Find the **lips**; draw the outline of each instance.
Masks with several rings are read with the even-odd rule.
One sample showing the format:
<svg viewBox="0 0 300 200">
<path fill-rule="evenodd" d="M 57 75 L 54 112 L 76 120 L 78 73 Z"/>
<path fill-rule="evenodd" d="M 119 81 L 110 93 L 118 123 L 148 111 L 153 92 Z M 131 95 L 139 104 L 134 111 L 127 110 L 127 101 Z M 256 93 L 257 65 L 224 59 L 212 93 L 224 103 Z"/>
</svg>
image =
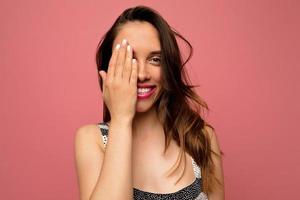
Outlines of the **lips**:
<svg viewBox="0 0 300 200">
<path fill-rule="evenodd" d="M 143 86 L 145 87 L 138 87 L 137 92 L 137 98 L 140 99 L 144 99 L 148 98 L 155 92 L 156 88 L 155 86 L 145 86 L 147 87 Z"/>
</svg>

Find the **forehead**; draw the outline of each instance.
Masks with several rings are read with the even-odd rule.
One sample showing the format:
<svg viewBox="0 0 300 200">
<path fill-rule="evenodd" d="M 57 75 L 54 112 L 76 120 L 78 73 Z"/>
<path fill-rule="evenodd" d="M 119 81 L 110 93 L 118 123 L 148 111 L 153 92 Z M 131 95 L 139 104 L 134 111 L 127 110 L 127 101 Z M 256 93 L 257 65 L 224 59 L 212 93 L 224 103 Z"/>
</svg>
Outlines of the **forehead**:
<svg viewBox="0 0 300 200">
<path fill-rule="evenodd" d="M 147 22 L 133 21 L 135 22 L 127 22 L 126 24 L 122 25 L 114 41 L 113 46 L 115 46 L 119 43 L 120 44 L 123 39 L 126 39 L 136 53 L 146 53 L 152 51 L 156 51 L 160 50 L 160 44 L 158 31 L 156 29 L 153 25 Z"/>
</svg>

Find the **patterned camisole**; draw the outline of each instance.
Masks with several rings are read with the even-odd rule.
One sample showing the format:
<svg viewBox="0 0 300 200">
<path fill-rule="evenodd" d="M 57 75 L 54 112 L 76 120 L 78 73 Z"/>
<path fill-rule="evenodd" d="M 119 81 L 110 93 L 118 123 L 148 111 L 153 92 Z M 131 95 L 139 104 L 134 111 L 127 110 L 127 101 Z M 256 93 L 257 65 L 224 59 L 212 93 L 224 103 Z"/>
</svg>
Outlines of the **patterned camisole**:
<svg viewBox="0 0 300 200">
<path fill-rule="evenodd" d="M 202 193 L 201 185 L 202 181 L 201 176 L 201 172 L 200 168 L 192 158 L 192 162 L 195 176 L 195 181 L 191 184 L 183 188 L 176 192 L 163 194 L 144 191 L 136 188 L 133 188 L 133 194 L 134 200 L 208 200 L 207 196 L 203 191 Z M 102 122 L 97 124 L 101 132 L 103 141 L 105 147 L 108 141 L 108 133 L 109 127 L 107 123 Z"/>
</svg>

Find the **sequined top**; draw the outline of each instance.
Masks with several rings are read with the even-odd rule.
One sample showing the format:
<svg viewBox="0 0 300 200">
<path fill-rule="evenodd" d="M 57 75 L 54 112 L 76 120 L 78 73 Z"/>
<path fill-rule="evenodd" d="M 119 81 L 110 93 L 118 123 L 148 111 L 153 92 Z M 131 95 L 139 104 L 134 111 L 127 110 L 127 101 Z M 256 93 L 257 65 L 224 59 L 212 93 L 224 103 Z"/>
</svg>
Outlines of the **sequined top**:
<svg viewBox="0 0 300 200">
<path fill-rule="evenodd" d="M 173 193 L 159 194 L 161 193 L 154 193 L 145 191 L 135 188 L 133 188 L 133 194 L 134 200 L 187 200 L 208 200 L 207 196 L 201 189 L 201 185 L 202 181 L 201 176 L 201 172 L 200 168 L 192 158 L 192 163 L 194 171 L 195 177 L 195 181 L 191 184 Z M 103 141 L 105 147 L 108 141 L 108 133 L 109 127 L 107 123 L 102 122 L 97 124 L 101 132 Z"/>
</svg>

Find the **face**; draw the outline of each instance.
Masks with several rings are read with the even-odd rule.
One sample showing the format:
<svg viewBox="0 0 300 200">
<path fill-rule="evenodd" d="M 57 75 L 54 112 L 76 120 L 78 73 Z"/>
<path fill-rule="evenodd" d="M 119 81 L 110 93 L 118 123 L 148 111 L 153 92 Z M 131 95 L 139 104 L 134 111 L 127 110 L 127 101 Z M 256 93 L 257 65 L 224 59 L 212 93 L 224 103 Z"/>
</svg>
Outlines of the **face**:
<svg viewBox="0 0 300 200">
<path fill-rule="evenodd" d="M 154 109 L 154 103 L 156 100 L 161 89 L 160 78 L 161 80 L 161 67 L 160 60 L 161 62 L 160 52 L 161 50 L 160 43 L 157 31 L 153 25 L 147 22 L 142 22 L 137 21 L 133 22 L 128 22 L 122 26 L 117 35 L 112 46 L 116 46 L 116 44 L 120 44 L 123 39 L 126 39 L 133 50 L 133 58 L 137 59 L 138 71 L 138 81 L 137 83 L 138 91 L 136 108 L 136 112 L 145 112 L 150 109 Z"/>
</svg>

